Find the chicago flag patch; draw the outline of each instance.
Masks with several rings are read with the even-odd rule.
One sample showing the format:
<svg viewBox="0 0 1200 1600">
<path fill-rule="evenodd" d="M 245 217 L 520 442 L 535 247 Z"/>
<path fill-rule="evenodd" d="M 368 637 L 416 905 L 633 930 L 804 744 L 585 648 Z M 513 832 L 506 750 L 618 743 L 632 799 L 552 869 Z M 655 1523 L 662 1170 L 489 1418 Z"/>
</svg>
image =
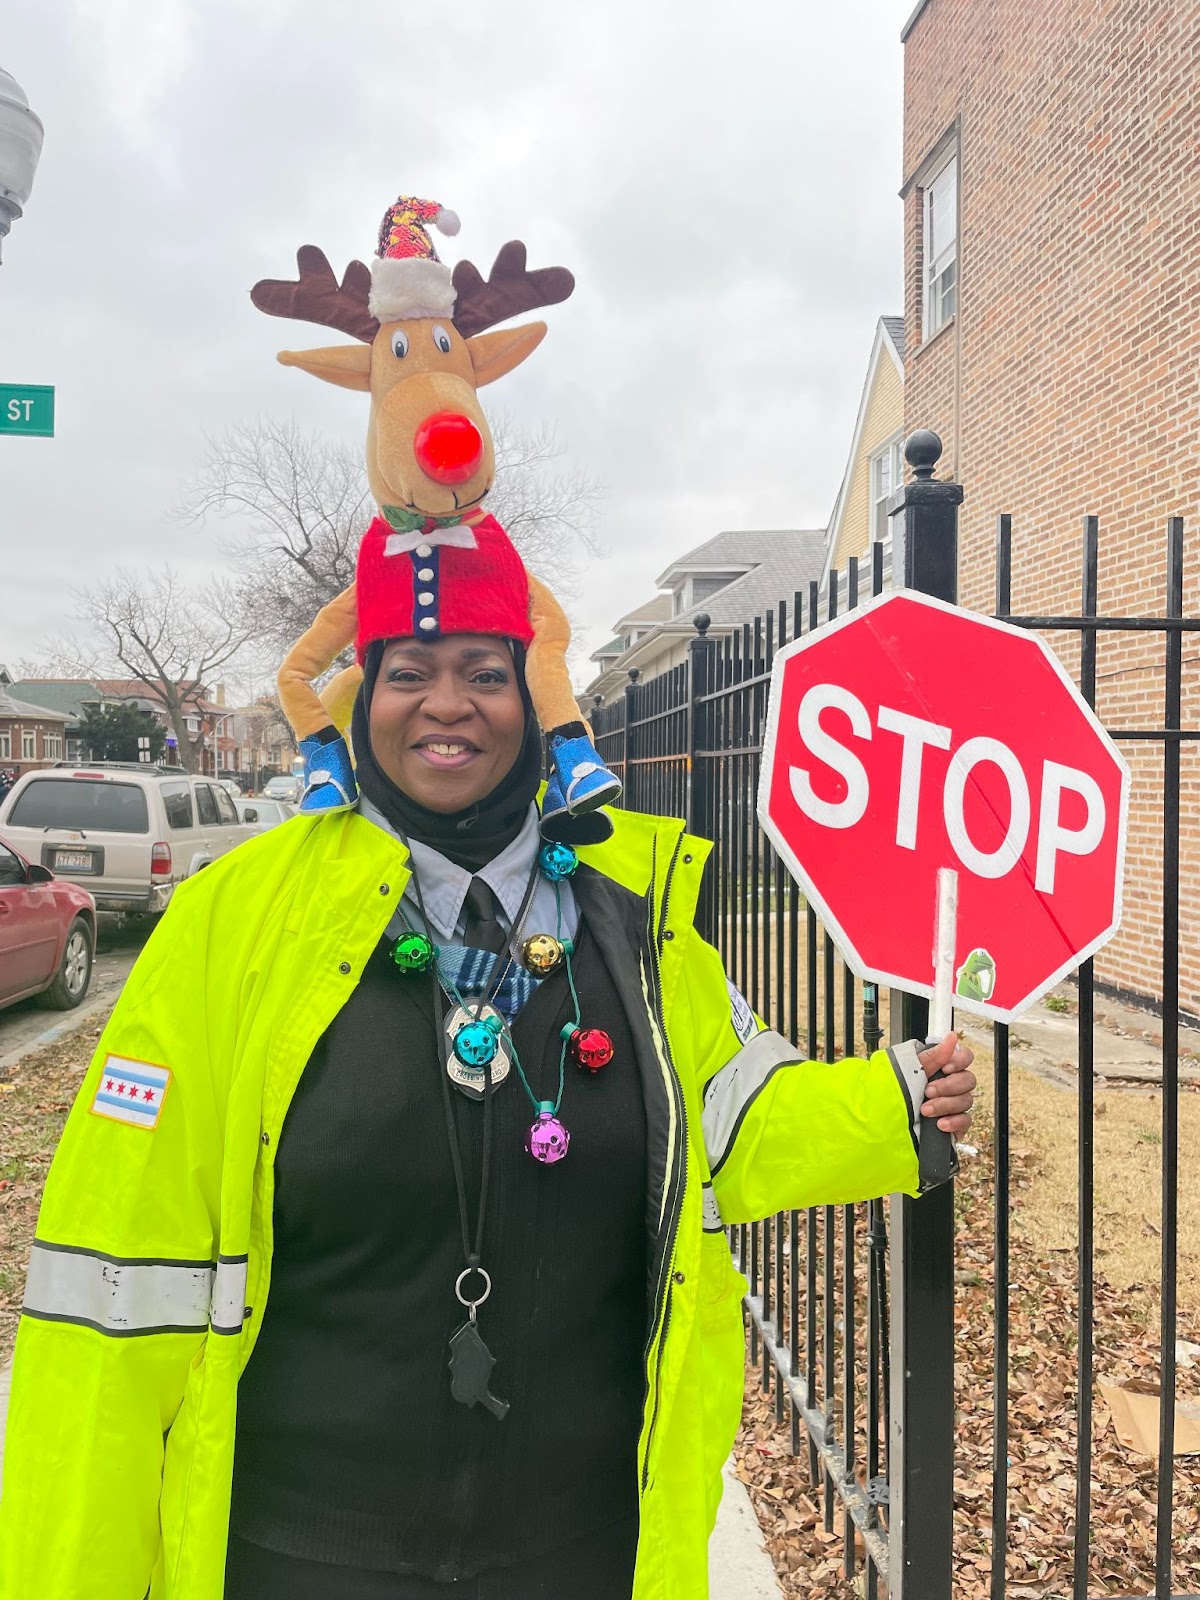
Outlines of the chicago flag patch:
<svg viewBox="0 0 1200 1600">
<path fill-rule="evenodd" d="M 90 1109 L 93 1113 L 147 1129 L 153 1129 L 157 1124 L 171 1074 L 169 1069 L 130 1058 L 108 1054 Z"/>
</svg>

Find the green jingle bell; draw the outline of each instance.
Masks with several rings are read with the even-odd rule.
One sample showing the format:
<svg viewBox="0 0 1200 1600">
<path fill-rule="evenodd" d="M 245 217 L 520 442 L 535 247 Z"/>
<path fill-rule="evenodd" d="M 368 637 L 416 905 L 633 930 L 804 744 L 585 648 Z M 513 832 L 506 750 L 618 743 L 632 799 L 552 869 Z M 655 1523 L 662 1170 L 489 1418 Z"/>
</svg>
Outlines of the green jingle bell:
<svg viewBox="0 0 1200 1600">
<path fill-rule="evenodd" d="M 435 959 L 436 953 L 433 943 L 425 934 L 413 931 L 400 935 L 393 947 L 393 961 L 402 971 L 410 973 L 421 973 L 427 971 Z"/>
<path fill-rule="evenodd" d="M 536 977 L 543 978 L 553 973 L 562 963 L 568 947 L 564 942 L 548 934 L 535 934 L 524 941 L 521 947 L 521 960 L 527 971 Z"/>
</svg>

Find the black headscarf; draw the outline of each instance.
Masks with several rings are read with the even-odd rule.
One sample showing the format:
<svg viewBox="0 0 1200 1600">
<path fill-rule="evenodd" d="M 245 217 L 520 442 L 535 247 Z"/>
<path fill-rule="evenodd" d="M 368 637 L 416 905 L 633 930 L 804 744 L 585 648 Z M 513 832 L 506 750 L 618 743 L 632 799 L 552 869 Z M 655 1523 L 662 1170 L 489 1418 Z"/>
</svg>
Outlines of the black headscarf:
<svg viewBox="0 0 1200 1600">
<path fill-rule="evenodd" d="M 525 716 L 523 742 L 513 766 L 490 793 L 468 809 L 454 814 L 432 811 L 417 803 L 392 782 L 378 765 L 370 743 L 369 710 L 386 643 L 380 640 L 369 645 L 364 663 L 364 677 L 353 710 L 352 734 L 359 786 L 381 813 L 406 839 L 426 844 L 472 873 L 482 868 L 514 840 L 523 827 L 543 776 L 542 739 L 525 680 L 525 649 L 520 643 L 510 642 Z"/>
</svg>

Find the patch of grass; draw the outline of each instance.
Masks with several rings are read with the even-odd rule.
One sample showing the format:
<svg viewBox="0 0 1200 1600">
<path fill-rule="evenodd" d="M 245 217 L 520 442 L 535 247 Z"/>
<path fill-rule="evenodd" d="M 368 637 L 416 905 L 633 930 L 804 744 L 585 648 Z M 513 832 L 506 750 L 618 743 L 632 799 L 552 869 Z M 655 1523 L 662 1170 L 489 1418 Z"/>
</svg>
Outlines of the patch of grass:
<svg viewBox="0 0 1200 1600">
<path fill-rule="evenodd" d="M 1071 1013 L 1074 1008 L 1071 1001 L 1063 996 L 1051 994 L 1045 997 L 1043 1003 L 1047 1010 L 1057 1013 Z"/>
<path fill-rule="evenodd" d="M 1130 1293 L 1129 1313 L 1139 1320 L 1156 1315 L 1161 1283 L 1162 1095 L 1108 1089 L 1096 1096 L 1093 1130 L 1096 1263 L 1114 1288 Z M 1010 1075 L 1011 1141 L 1028 1181 L 1014 1196 L 1013 1227 L 1045 1254 L 1075 1252 L 1078 1241 L 1078 1101 L 1075 1089 L 1060 1087 L 1014 1064 Z M 1200 1157 L 1200 1094 L 1184 1091 L 1179 1098 L 1179 1142 L 1180 1154 L 1178 1268 L 1179 1333 L 1182 1338 L 1200 1339 L 1200 1186 L 1188 1179 Z M 993 1066 L 989 1051 L 976 1051 L 980 1111 L 990 1128 L 994 1101 Z M 962 1181 L 972 1181 L 968 1163 Z"/>
</svg>

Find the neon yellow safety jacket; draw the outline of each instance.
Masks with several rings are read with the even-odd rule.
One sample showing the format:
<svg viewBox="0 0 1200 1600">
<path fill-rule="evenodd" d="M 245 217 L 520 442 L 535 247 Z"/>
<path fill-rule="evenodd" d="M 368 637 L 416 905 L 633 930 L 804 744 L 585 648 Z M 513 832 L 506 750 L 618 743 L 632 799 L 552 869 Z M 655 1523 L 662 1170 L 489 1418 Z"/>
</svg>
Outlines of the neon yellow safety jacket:
<svg viewBox="0 0 1200 1600">
<path fill-rule="evenodd" d="M 315 1044 L 343 1005 L 394 912 L 409 876 L 405 847 L 355 812 L 296 819 L 249 842 L 182 886 L 140 958 L 100 1041 L 47 1178 L 16 1347 L 0 1516 L 0 1600 L 221 1600 L 226 1553 L 238 1381 L 254 1347 L 271 1282 L 273 1161 L 290 1100 Z M 707 843 L 686 835 L 679 821 L 617 812 L 614 838 L 580 853 L 587 863 L 647 900 L 645 948 L 632 952 L 626 1001 L 652 1045 L 658 1095 L 649 1174 L 655 1279 L 647 1323 L 646 1394 L 639 1453 L 641 1523 L 633 1600 L 705 1600 L 708 1541 L 742 1404 L 744 1358 L 740 1278 L 721 1226 L 820 1203 L 841 1203 L 919 1187 L 914 1112 L 925 1083 L 912 1047 L 830 1065 L 801 1060 L 790 1043 L 762 1026 L 726 979 L 719 956 L 692 928 Z"/>
</svg>

